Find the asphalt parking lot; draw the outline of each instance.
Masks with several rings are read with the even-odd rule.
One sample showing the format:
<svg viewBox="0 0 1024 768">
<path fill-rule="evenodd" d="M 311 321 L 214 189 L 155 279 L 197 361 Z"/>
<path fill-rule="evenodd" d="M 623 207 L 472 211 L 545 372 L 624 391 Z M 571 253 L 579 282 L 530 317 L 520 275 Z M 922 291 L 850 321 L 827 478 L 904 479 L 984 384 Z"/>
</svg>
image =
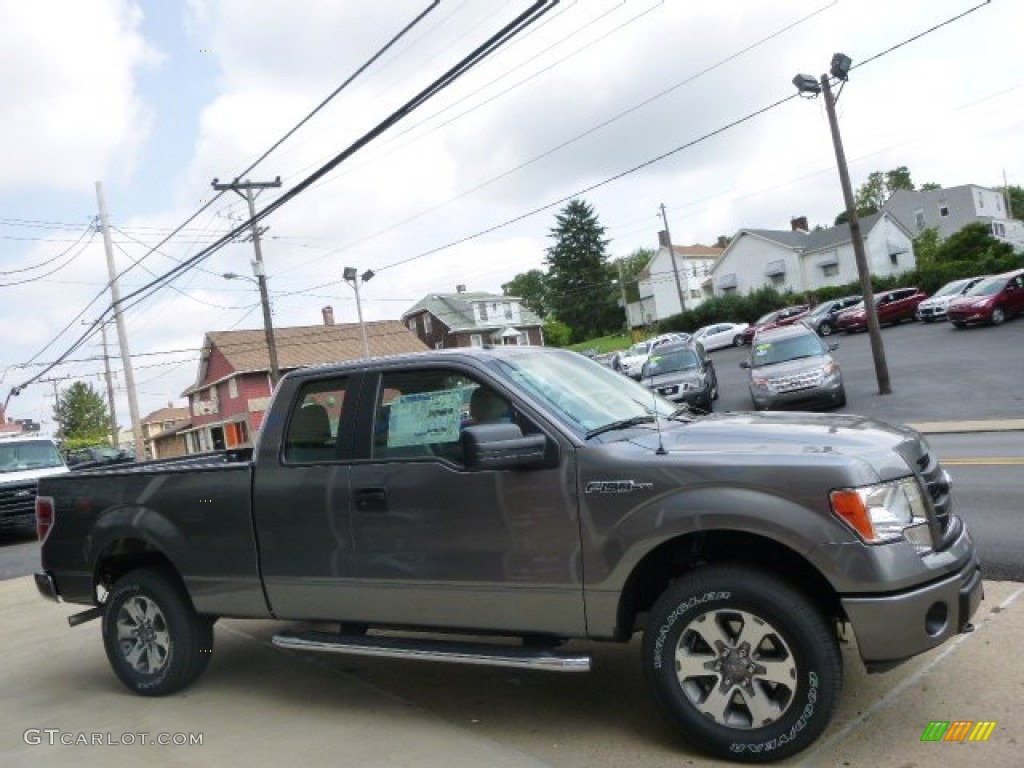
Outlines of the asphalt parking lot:
<svg viewBox="0 0 1024 768">
<path fill-rule="evenodd" d="M 28 577 L 0 581 L 0 691 L 0 766 L 106 766 L 116 762 L 164 767 L 222 765 L 461 766 L 541 766 L 576 767 L 722 765 L 689 749 L 657 713 L 642 681 L 638 645 L 591 645 L 596 667 L 589 675 L 570 675 L 299 653 L 272 647 L 270 637 L 285 626 L 270 622 L 219 621 L 211 667 L 192 688 L 167 699 L 142 699 L 126 692 L 106 664 L 97 621 L 71 630 L 64 619 L 79 608 L 41 601 Z M 780 765 L 809 766 L 1015 766 L 1021 764 L 1017 734 L 1024 720 L 1018 702 L 1024 687 L 1024 668 L 1014 655 L 1024 628 L 1024 584 L 989 580 L 974 631 L 882 675 L 864 673 L 852 641 L 843 646 L 847 685 L 834 721 L 813 748 Z M 906 423 L 961 419 L 1024 418 L 1024 319 L 998 327 L 957 332 L 947 327 L 915 324 L 883 329 L 895 393 L 878 396 L 867 335 L 835 337 L 848 391 L 848 411 Z M 748 410 L 749 404 L 740 362 L 747 350 L 727 349 L 712 353 L 722 389 L 716 410 Z M 995 721 L 989 741 L 973 743 L 921 742 L 929 721 Z M 144 745 L 142 735 L 200 736 L 203 744 Z"/>
</svg>

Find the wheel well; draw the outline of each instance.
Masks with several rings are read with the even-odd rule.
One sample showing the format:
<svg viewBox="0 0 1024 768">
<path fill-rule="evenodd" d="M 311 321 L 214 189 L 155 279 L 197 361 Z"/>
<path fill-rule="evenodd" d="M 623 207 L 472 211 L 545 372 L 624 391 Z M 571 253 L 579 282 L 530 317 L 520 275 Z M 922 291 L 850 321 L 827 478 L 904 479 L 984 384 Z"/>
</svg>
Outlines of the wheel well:
<svg viewBox="0 0 1024 768">
<path fill-rule="evenodd" d="M 711 563 L 733 562 L 760 567 L 784 579 L 810 599 L 826 617 L 842 619 L 842 609 L 837 595 L 823 575 L 802 556 L 784 545 L 760 535 L 735 531 L 706 531 L 687 535 L 666 542 L 650 552 L 636 567 L 628 579 L 619 604 L 616 635 L 620 639 L 626 639 L 642 625 L 651 607 L 670 582 L 690 571 Z"/>
<path fill-rule="evenodd" d="M 94 587 L 109 591 L 113 584 L 127 572 L 144 568 L 159 570 L 175 581 L 180 588 L 187 594 L 184 583 L 168 557 L 163 553 L 144 540 L 136 538 L 123 538 L 111 542 L 97 558 L 94 570 Z"/>
</svg>

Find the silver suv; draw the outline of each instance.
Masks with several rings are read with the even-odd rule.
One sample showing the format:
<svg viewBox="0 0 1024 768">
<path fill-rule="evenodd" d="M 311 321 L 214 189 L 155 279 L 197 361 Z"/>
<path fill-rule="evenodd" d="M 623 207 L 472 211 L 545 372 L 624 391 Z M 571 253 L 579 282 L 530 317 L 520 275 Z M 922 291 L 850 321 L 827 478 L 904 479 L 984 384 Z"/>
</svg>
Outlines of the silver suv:
<svg viewBox="0 0 1024 768">
<path fill-rule="evenodd" d="M 824 343 L 813 330 L 801 324 L 758 332 L 753 339 L 749 358 L 739 365 L 750 372 L 749 390 L 755 410 L 776 409 L 791 407 L 807 410 L 817 407 L 840 407 L 846 404 L 845 391 L 839 366 L 829 353 L 838 347 L 838 342 Z"/>
</svg>

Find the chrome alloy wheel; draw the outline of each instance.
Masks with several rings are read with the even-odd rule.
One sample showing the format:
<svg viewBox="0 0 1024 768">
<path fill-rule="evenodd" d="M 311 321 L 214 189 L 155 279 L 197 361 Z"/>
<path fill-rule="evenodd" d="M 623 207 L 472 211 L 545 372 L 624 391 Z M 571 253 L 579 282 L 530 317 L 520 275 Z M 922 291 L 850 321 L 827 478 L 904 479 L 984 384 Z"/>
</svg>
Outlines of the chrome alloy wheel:
<svg viewBox="0 0 1024 768">
<path fill-rule="evenodd" d="M 699 615 L 682 631 L 675 653 L 676 675 L 682 692 L 696 709 L 714 722 L 731 728 L 750 729 L 762 727 L 782 717 L 792 704 L 797 684 L 797 667 L 793 654 L 779 632 L 764 620 L 749 612 L 734 610 L 715 610 Z"/>
<path fill-rule="evenodd" d="M 166 619 L 158 604 L 146 596 L 136 596 L 125 601 L 117 614 L 117 640 L 125 660 L 137 673 L 150 675 L 159 672 L 167 663 L 169 657 L 171 642 Z"/>
</svg>

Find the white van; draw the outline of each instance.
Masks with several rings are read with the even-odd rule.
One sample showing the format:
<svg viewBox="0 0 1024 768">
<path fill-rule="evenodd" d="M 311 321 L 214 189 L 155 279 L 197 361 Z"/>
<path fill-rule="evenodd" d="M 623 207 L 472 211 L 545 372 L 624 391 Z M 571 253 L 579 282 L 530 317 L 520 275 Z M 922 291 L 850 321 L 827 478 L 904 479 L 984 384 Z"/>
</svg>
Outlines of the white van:
<svg viewBox="0 0 1024 768">
<path fill-rule="evenodd" d="M 23 434 L 0 438 L 0 528 L 18 527 L 24 530 L 35 530 L 35 517 L 36 481 L 40 478 L 69 471 L 54 441 L 50 438 Z"/>
</svg>

